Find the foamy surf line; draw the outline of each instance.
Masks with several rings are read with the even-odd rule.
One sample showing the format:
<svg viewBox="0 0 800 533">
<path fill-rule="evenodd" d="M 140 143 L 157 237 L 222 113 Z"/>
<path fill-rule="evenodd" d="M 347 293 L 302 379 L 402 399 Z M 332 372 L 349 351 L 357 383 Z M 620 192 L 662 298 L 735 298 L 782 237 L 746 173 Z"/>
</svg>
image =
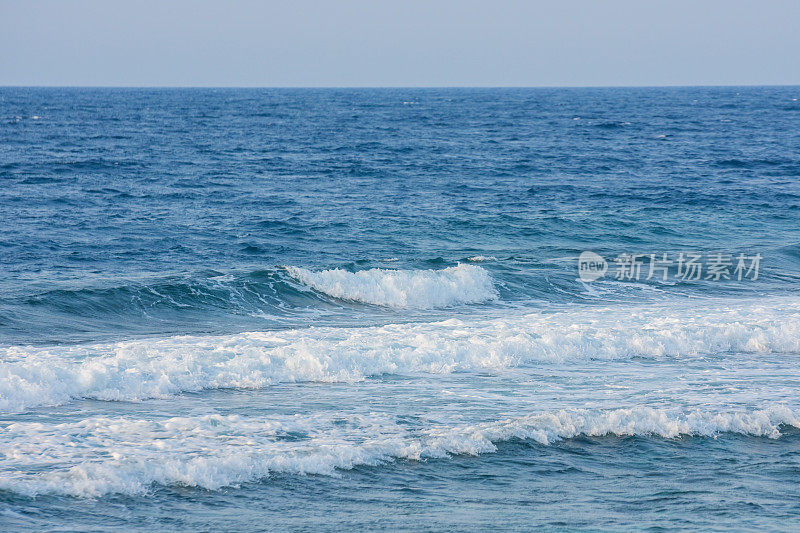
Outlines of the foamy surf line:
<svg viewBox="0 0 800 533">
<path fill-rule="evenodd" d="M 498 296 L 489 273 L 481 267 L 465 264 L 438 270 L 408 270 L 374 269 L 352 272 L 341 269 L 314 271 L 304 268 L 289 266 L 283 267 L 291 276 L 304 285 L 334 298 L 382 306 L 404 308 L 439 308 L 462 304 L 479 303 L 497 299 Z"/>
<path fill-rule="evenodd" d="M 177 485 L 212 490 L 263 480 L 276 473 L 329 475 L 361 465 L 378 465 L 400 459 L 421 460 L 497 452 L 497 443 L 514 439 L 530 440 L 545 445 L 580 436 L 634 436 L 672 438 L 687 436 L 713 437 L 727 432 L 775 439 L 781 437 L 781 426 L 800 427 L 800 413 L 780 404 L 752 411 L 709 411 L 671 412 L 644 406 L 610 410 L 561 410 L 474 424 L 430 424 L 414 431 L 384 415 L 308 415 L 280 416 L 269 419 L 213 415 L 156 420 L 94 417 L 75 422 L 48 425 L 34 422 L 20 422 L 7 425 L 0 432 L 0 489 L 28 496 L 51 494 L 96 498 L 110 493 L 143 494 L 157 486 Z"/>
<path fill-rule="evenodd" d="M 184 336 L 100 344 L 41 348 L 20 346 L 0 347 L 0 412 L 16 412 L 37 406 L 56 405 L 83 398 L 110 401 L 136 401 L 204 390 L 229 388 L 256 389 L 287 382 L 353 382 L 384 374 L 441 374 L 573 361 L 676 357 L 736 353 L 800 353 L 800 299 L 778 299 L 769 304 L 712 302 L 633 307 L 577 308 L 551 313 L 511 314 L 498 318 L 347 328 L 324 327 L 268 332 L 254 332 L 223 336 Z"/>
</svg>

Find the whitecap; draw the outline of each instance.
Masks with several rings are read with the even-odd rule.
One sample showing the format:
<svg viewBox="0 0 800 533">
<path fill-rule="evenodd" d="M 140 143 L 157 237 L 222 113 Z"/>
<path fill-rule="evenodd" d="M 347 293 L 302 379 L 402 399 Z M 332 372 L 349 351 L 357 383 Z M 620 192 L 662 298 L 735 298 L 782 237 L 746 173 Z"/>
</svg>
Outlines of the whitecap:
<svg viewBox="0 0 800 533">
<path fill-rule="evenodd" d="M 219 414 L 151 420 L 134 418 L 94 417 L 54 425 L 28 421 L 9 424 L 0 433 L 0 489 L 30 496 L 53 494 L 81 497 L 97 497 L 112 493 L 141 494 L 152 490 L 153 485 L 176 485 L 214 490 L 266 479 L 273 473 L 331 475 L 361 465 L 377 466 L 400 459 L 415 460 L 497 452 L 497 443 L 514 439 L 526 439 L 545 445 L 579 436 L 602 437 L 607 435 L 676 438 L 687 436 L 714 437 L 725 432 L 779 439 L 781 425 L 800 427 L 800 413 L 778 404 L 752 411 L 680 410 L 658 409 L 643 405 L 608 410 L 564 409 L 478 423 L 457 424 L 426 422 L 421 427 L 411 428 L 386 415 L 349 415 L 339 414 L 277 415 L 261 418 Z M 293 439 L 281 438 L 290 433 Z"/>
<path fill-rule="evenodd" d="M 341 269 L 314 271 L 305 268 L 290 266 L 284 268 L 294 278 L 305 285 L 334 298 L 390 307 L 439 308 L 462 304 L 478 303 L 496 299 L 497 295 L 489 272 L 477 266 L 460 264 L 458 266 L 437 270 L 414 270 L 374 269 L 352 272 Z"/>
<path fill-rule="evenodd" d="M 256 389 L 287 382 L 353 382 L 384 374 L 443 373 L 511 368 L 532 363 L 641 358 L 654 359 L 747 353 L 800 354 L 800 301 L 790 297 L 766 303 L 714 301 L 638 306 L 590 307 L 570 308 L 557 312 L 509 312 L 499 317 L 362 327 L 318 327 L 268 332 L 251 332 L 220 336 L 180 336 L 88 345 L 40 347 L 8 346 L 0 348 L 0 412 L 15 412 L 42 405 L 56 405 L 82 398 L 110 401 L 137 401 L 208 389 L 233 388 Z"/>
<path fill-rule="evenodd" d="M 497 258 L 493 256 L 489 256 L 477 255 L 478 256 L 473 256 L 466 259 L 467 261 L 475 263 L 497 261 Z"/>
</svg>

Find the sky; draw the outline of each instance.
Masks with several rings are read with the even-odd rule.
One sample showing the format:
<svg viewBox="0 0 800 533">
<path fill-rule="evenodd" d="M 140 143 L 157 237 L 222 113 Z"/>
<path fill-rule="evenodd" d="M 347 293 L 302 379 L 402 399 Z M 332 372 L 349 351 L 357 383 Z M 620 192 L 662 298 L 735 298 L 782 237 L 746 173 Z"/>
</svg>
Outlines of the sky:
<svg viewBox="0 0 800 533">
<path fill-rule="evenodd" d="M 330 0 L 326 1 L 164 0 L 0 0 L 0 85 L 89 86 L 255 86 L 259 87 L 570 86 L 756 85 L 800 84 L 800 0 L 483 0 Z"/>
</svg>

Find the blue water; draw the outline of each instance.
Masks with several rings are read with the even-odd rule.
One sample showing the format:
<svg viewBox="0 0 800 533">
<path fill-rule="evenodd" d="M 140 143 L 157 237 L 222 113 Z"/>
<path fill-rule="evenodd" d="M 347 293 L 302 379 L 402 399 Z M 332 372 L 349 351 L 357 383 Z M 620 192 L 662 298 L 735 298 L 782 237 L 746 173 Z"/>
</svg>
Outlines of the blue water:
<svg viewBox="0 0 800 533">
<path fill-rule="evenodd" d="M 800 399 L 800 88 L 795 87 L 601 89 L 0 89 L 0 528 L 133 530 L 284 529 L 523 529 L 758 528 L 792 531 L 800 519 Z M 730 279 L 681 279 L 672 266 L 667 280 L 646 276 L 650 253 L 674 259 L 691 253 L 731 255 Z M 594 282 L 579 279 L 578 256 L 589 249 L 611 262 L 609 273 Z M 613 258 L 640 253 L 644 263 L 640 279 L 615 279 Z M 757 277 L 733 275 L 738 254 L 761 258 Z"/>
</svg>

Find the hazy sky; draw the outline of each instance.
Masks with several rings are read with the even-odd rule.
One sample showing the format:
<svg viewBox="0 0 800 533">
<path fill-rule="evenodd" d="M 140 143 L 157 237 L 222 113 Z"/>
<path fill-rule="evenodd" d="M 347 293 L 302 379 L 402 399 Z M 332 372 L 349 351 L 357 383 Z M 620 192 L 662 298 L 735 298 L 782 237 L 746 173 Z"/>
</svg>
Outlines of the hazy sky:
<svg viewBox="0 0 800 533">
<path fill-rule="evenodd" d="M 800 1 L 796 0 L 520 0 L 450 1 L 424 0 L 235 1 L 0 0 L 0 85 L 245 86 L 483 86 L 800 84 Z"/>
</svg>

